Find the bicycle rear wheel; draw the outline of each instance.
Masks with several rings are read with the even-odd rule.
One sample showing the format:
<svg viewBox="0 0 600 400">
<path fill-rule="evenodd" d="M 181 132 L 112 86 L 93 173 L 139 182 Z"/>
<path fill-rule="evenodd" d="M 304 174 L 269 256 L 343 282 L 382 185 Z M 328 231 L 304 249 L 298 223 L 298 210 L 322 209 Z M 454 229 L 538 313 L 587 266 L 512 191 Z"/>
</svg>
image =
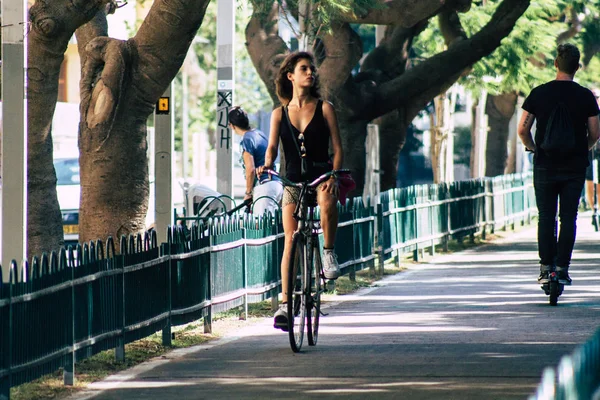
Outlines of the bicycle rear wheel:
<svg viewBox="0 0 600 400">
<path fill-rule="evenodd" d="M 295 352 L 299 352 L 303 343 L 306 313 L 306 297 L 304 288 L 305 280 L 304 272 L 305 268 L 305 245 L 303 237 L 300 233 L 296 232 L 293 237 L 289 262 L 288 275 L 287 308 L 288 306 L 288 331 L 291 348 Z"/>
<path fill-rule="evenodd" d="M 309 277 L 309 292 L 307 298 L 307 335 L 309 345 L 313 346 L 317 344 L 319 324 L 320 315 L 321 295 L 323 290 L 321 274 L 322 268 L 322 262 L 319 247 L 318 237 L 312 237 L 312 263 L 308 264 L 310 268 L 307 268 Z"/>
</svg>

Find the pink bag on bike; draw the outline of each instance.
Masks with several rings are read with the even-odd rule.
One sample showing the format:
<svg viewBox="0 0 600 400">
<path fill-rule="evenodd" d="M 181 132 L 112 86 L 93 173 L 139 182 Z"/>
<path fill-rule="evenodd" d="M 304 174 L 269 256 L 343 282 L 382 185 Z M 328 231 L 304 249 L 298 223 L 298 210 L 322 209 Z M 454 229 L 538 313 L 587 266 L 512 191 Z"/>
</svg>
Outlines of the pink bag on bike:
<svg viewBox="0 0 600 400">
<path fill-rule="evenodd" d="M 356 188 L 356 184 L 350 173 L 339 174 L 338 179 L 339 196 L 339 200 L 342 205 L 345 205 L 348 193 Z"/>
</svg>

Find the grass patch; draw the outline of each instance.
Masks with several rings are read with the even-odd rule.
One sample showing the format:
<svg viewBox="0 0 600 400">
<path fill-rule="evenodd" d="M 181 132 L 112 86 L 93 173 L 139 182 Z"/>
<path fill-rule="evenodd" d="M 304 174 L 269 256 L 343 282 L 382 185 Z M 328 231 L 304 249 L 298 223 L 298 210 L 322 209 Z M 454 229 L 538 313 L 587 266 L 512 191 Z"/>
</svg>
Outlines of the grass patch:
<svg viewBox="0 0 600 400">
<path fill-rule="evenodd" d="M 393 275 L 405 269 L 403 265 L 397 266 L 392 260 L 384 262 L 383 276 L 377 273 L 378 268 L 377 264 L 374 269 L 367 268 L 359 271 L 354 274 L 354 280 L 347 274 L 340 277 L 335 281 L 334 289 L 327 292 L 328 294 L 341 295 L 351 294 L 362 288 L 373 286 L 375 282 L 379 280 L 384 276 Z"/>
<path fill-rule="evenodd" d="M 63 369 L 59 370 L 54 373 L 11 389 L 11 400 L 52 399 L 64 398 L 71 394 L 82 390 L 89 384 L 103 379 L 110 375 L 130 368 L 158 356 L 162 355 L 175 348 L 182 348 L 205 343 L 217 337 L 214 335 L 204 334 L 203 322 L 190 324 L 177 328 L 173 327 L 173 334 L 172 347 L 163 346 L 161 333 L 156 333 L 146 338 L 125 345 L 125 359 L 122 363 L 115 360 L 115 350 L 107 350 L 76 363 L 75 367 L 76 381 L 75 386 L 64 386 L 63 381 Z"/>
<path fill-rule="evenodd" d="M 248 304 L 248 318 L 259 318 L 268 317 L 272 316 L 273 312 L 271 305 L 271 300 L 266 300 L 261 302 Z M 221 321 L 229 319 L 238 319 L 243 320 L 245 312 L 244 306 L 243 305 L 231 309 L 227 311 L 217 314 L 212 318 L 213 322 L 217 321 Z"/>
<path fill-rule="evenodd" d="M 23 384 L 11 389 L 11 400 L 30 400 L 61 399 L 84 389 L 91 383 L 99 381 L 111 375 L 133 367 L 151 359 L 165 354 L 170 351 L 177 348 L 185 348 L 205 343 L 218 338 L 222 334 L 214 332 L 216 326 L 225 325 L 224 329 L 227 330 L 227 324 L 232 321 L 243 319 L 244 307 L 240 306 L 222 313 L 215 314 L 212 319 L 213 327 L 213 334 L 205 334 L 203 320 L 177 327 L 172 327 L 172 346 L 168 347 L 162 344 L 162 333 L 158 332 L 146 338 L 125 345 L 125 359 L 122 363 L 115 360 L 115 350 L 104 351 L 76 363 L 75 367 L 76 381 L 74 386 L 64 386 L 63 381 L 63 373 L 62 369 L 31 382 Z M 259 318 L 272 316 L 271 301 L 267 300 L 259 303 L 249 304 L 248 309 L 248 318 Z"/>
</svg>

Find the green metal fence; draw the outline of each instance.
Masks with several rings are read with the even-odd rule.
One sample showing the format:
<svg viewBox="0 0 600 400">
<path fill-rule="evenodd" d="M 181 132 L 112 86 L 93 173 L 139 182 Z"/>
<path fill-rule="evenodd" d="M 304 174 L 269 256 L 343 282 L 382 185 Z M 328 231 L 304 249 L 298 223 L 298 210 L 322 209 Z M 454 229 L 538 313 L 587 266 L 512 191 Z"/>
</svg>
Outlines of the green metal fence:
<svg viewBox="0 0 600 400">
<path fill-rule="evenodd" d="M 10 388 L 63 368 L 65 384 L 73 384 L 74 362 L 113 347 L 118 360 L 125 357 L 125 344 L 162 330 L 164 344 L 170 344 L 172 327 L 203 318 L 206 332 L 211 331 L 211 314 L 271 297 L 276 299 L 280 289 L 279 262 L 282 254 L 284 237 L 280 214 L 255 219 L 245 216 L 224 217 L 193 226 L 188 236 L 178 227 L 169 228 L 167 243 L 157 244 L 155 232 L 122 238 L 118 255 L 110 237 L 105 246 L 99 241 L 38 258 L 18 269 L 15 261 L 10 265 L 10 282 L 0 284 L 0 398 L 8 398 Z M 351 274 L 380 260 L 411 251 L 416 258 L 427 247 L 432 253 L 436 245 L 446 244 L 450 238 L 460 238 L 529 220 L 535 213 L 530 173 L 435 185 L 423 185 L 391 190 L 381 194 L 377 206 L 358 198 L 350 199 L 345 206 L 339 206 L 339 225 L 336 241 L 336 250 L 343 273 Z"/>
<path fill-rule="evenodd" d="M 515 223 L 528 224 L 533 216 L 537 214 L 531 173 L 525 173 L 434 185 L 421 185 L 390 190 L 382 194 L 377 215 L 380 229 L 378 242 L 382 249 L 384 259 L 395 255 L 399 256 L 407 252 L 412 252 L 415 259 L 419 257 L 419 249 L 428 248 L 430 252 L 434 251 L 436 245 L 447 245 L 449 239 L 461 240 L 465 237 L 471 237 L 479 231 L 484 235 L 488 230 L 493 231 L 498 228 L 514 227 Z"/>
<path fill-rule="evenodd" d="M 529 400 L 587 400 L 600 398 L 600 329 L 593 337 L 570 354 L 562 357 L 556 368 L 550 367 L 545 369 L 540 383 L 535 394 L 529 397 Z"/>
</svg>

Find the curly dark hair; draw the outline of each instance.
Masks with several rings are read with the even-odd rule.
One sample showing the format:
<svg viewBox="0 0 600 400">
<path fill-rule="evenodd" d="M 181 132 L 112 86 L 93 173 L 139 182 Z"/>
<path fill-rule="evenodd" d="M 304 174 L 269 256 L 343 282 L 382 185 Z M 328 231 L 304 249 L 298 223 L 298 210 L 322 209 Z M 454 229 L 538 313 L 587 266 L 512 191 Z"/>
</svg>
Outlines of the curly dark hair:
<svg viewBox="0 0 600 400">
<path fill-rule="evenodd" d="M 287 73 L 293 73 L 298 61 L 304 59 L 309 60 L 311 64 L 315 63 L 314 57 L 311 53 L 302 51 L 291 52 L 283 61 L 276 78 L 275 77 L 276 93 L 282 105 L 286 105 L 291 101 L 293 94 L 293 89 L 291 81 L 287 77 Z M 320 98 L 320 88 L 319 77 L 315 70 L 313 85 L 310 90 L 310 95 L 316 98 Z"/>
<path fill-rule="evenodd" d="M 557 65 L 559 70 L 570 75 L 574 75 L 577 70 L 579 66 L 580 58 L 580 52 L 578 48 L 574 45 L 569 43 L 561 44 L 557 47 L 557 55 L 556 59 Z"/>
</svg>

